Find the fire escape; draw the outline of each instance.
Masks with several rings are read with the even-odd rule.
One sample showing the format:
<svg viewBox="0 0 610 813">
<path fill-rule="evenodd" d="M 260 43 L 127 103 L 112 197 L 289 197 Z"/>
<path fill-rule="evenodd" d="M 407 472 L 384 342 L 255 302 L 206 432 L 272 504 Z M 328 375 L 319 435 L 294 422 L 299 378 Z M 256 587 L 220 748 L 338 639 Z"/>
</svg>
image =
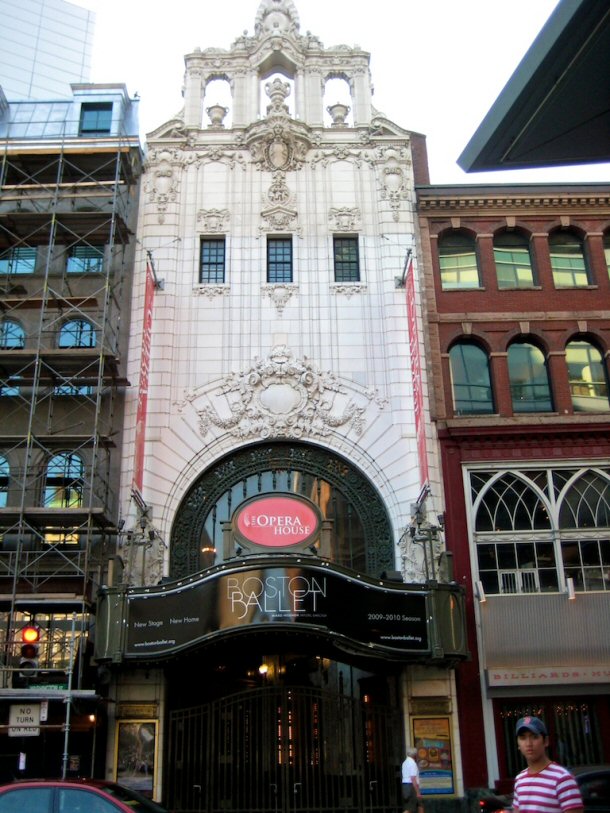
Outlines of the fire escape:
<svg viewBox="0 0 610 813">
<path fill-rule="evenodd" d="M 0 126 L 0 549 L 0 647 L 0 702 L 0 733 L 7 728 L 8 701 L 16 697 L 65 699 L 65 692 L 95 694 L 89 666 L 90 642 L 98 586 L 109 581 L 108 567 L 116 548 L 122 392 L 127 383 L 122 375 L 131 282 L 138 185 L 142 159 L 138 134 L 121 135 L 129 102 L 120 86 L 88 86 L 89 93 L 103 87 L 106 101 L 96 103 L 92 94 L 68 103 L 18 103 Z M 40 633 L 33 649 L 24 648 L 23 631 L 33 626 Z M 107 88 L 113 88 L 117 99 L 108 103 Z"/>
</svg>

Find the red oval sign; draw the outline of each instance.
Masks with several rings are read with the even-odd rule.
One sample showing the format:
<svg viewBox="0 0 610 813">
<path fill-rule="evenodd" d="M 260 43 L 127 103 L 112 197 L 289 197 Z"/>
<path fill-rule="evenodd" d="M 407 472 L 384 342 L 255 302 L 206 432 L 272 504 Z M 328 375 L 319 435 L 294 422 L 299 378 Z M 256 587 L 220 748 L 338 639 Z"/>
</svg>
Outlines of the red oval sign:
<svg viewBox="0 0 610 813">
<path fill-rule="evenodd" d="M 304 543 L 317 533 L 320 521 L 314 506 L 296 497 L 285 495 L 281 496 L 268 496 L 255 499 L 240 507 L 234 521 L 234 527 L 244 540 L 265 547 L 286 547 Z"/>
</svg>

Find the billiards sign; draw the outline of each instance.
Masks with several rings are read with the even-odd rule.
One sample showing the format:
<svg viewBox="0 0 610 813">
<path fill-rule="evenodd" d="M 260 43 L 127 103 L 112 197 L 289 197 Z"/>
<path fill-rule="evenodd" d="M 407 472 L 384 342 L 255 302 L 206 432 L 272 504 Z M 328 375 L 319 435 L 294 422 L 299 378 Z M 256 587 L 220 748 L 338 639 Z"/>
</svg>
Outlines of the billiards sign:
<svg viewBox="0 0 610 813">
<path fill-rule="evenodd" d="M 259 495 L 241 504 L 233 516 L 233 534 L 239 543 L 248 547 L 269 549 L 306 547 L 316 541 L 321 525 L 321 515 L 317 506 L 306 498 L 290 494 Z"/>
</svg>

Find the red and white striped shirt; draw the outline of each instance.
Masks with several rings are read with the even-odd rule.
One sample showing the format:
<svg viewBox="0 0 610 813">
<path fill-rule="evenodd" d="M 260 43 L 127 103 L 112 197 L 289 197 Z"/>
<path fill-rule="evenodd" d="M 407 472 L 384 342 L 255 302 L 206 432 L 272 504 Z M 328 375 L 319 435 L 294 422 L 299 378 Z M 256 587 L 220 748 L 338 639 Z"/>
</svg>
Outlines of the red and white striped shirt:
<svg viewBox="0 0 610 813">
<path fill-rule="evenodd" d="M 513 804 L 521 813 L 562 813 L 569 810 L 583 807 L 583 801 L 576 781 L 570 772 L 565 768 L 557 763 L 552 762 L 539 772 L 530 774 L 527 768 L 519 773 L 515 780 Z"/>
</svg>

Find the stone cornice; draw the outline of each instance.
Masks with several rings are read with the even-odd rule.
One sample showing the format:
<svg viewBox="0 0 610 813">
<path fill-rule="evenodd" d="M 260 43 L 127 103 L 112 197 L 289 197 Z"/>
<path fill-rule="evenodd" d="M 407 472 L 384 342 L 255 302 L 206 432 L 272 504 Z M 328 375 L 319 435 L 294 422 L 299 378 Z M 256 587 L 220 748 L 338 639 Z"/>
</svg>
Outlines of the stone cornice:
<svg viewBox="0 0 610 813">
<path fill-rule="evenodd" d="M 499 193 L 478 194 L 474 193 L 451 194 L 417 190 L 418 209 L 423 212 L 456 211 L 503 211 L 528 210 L 569 209 L 573 212 L 585 210 L 606 210 L 605 214 L 610 217 L 610 188 L 605 192 L 592 190 L 588 192 L 575 191 L 571 193 L 554 189 L 542 194 L 538 191 L 532 194 L 522 193 L 510 194 L 509 188 Z"/>
</svg>

